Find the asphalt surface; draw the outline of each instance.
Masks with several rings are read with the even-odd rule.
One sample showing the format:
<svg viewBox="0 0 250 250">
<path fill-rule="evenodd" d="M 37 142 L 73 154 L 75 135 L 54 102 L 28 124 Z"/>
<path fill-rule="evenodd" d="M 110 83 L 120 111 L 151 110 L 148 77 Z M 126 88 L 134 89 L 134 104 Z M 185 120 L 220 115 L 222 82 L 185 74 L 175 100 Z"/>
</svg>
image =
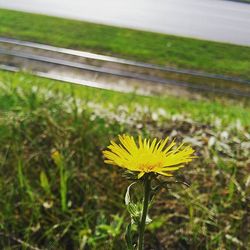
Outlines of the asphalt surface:
<svg viewBox="0 0 250 250">
<path fill-rule="evenodd" d="M 246 4 L 237 2 L 222 0 L 104 0 L 31 0 L 0 0 L 0 8 L 5 8 L 45 14 L 100 23 L 151 31 L 210 40 L 250 46 L 250 4 Z"/>
</svg>

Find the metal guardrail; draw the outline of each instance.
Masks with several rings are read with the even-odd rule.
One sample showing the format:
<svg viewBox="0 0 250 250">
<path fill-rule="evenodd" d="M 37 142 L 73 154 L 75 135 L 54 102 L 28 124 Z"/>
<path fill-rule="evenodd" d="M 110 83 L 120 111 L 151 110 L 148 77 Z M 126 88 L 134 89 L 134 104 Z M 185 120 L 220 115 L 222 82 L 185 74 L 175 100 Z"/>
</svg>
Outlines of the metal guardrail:
<svg viewBox="0 0 250 250">
<path fill-rule="evenodd" d="M 3 48 L 0 48 L 0 54 L 44 63 L 48 64 L 52 64 L 69 67 L 102 74 L 114 75 L 120 77 L 136 79 L 137 80 L 158 83 L 173 86 L 185 87 L 205 92 L 212 92 L 216 93 L 246 97 L 250 97 L 250 92 L 231 88 L 220 88 L 202 84 L 197 84 L 171 79 L 166 79 L 161 77 L 145 74 L 101 66 L 92 65 L 84 63 L 71 61 L 59 58 L 55 58 L 36 54 L 35 53 Z M 142 68 L 153 69 L 169 72 L 170 71 L 179 74 L 185 74 L 207 78 L 217 79 L 236 82 L 250 87 L 250 82 L 241 79 L 224 76 L 205 73 L 194 71 L 184 70 L 162 67 L 160 66 L 131 61 L 129 60 L 90 53 L 67 49 L 54 47 L 52 46 L 23 41 L 7 38 L 0 37 L 0 43 L 11 44 L 13 45 L 24 46 L 28 48 L 37 49 L 80 57 L 106 62 L 111 62 L 117 64 L 123 64 Z M 54 78 L 60 79 L 60 76 L 52 76 Z"/>
<path fill-rule="evenodd" d="M 130 60 L 114 57 L 108 56 L 87 52 L 80 51 L 69 49 L 51 46 L 52 45 L 47 45 L 31 42 L 18 40 L 10 38 L 0 37 L 0 42 L 23 46 L 40 49 L 48 51 L 61 53 L 65 54 L 78 56 L 80 57 L 109 62 L 111 62 L 133 66 L 150 69 L 154 69 L 169 72 L 188 75 L 214 79 L 221 80 L 250 84 L 250 81 L 236 77 L 227 76 L 218 74 L 215 74 L 185 69 L 179 69 L 172 67 L 165 67 L 141 62 L 137 62 Z"/>
<path fill-rule="evenodd" d="M 82 79 L 77 79 L 70 77 L 64 76 L 60 76 L 57 74 L 41 72 L 35 71 L 37 72 L 33 72 L 34 75 L 45 78 L 55 80 L 62 82 L 75 84 L 80 85 L 102 89 L 117 91 L 125 93 L 129 92 L 134 91 L 134 90 L 130 88 L 126 88 L 118 86 L 109 85 L 103 82 L 99 82 L 86 80 Z M 19 70 L 19 68 L 14 66 L 4 65 L 0 65 L 0 70 L 4 70 L 14 72 L 18 72 Z M 144 95 L 148 96 L 150 94 L 143 92 L 145 91 L 136 91 L 141 94 L 139 95 Z"/>
<path fill-rule="evenodd" d="M 73 62 L 61 59 L 56 59 L 44 56 L 34 55 L 27 53 L 15 51 L 9 51 L 0 49 L 0 54 L 13 56 L 42 62 L 54 64 L 71 67 L 94 72 L 113 75 L 121 77 L 131 78 L 144 81 L 148 81 L 158 83 L 177 86 L 181 87 L 185 87 L 202 91 L 214 92 L 218 93 L 248 97 L 250 97 L 250 93 L 243 92 L 235 89 L 225 89 L 215 88 L 183 82 L 170 79 L 164 79 L 152 76 L 123 71 L 119 70 L 102 67 L 95 66 L 86 64 Z"/>
</svg>

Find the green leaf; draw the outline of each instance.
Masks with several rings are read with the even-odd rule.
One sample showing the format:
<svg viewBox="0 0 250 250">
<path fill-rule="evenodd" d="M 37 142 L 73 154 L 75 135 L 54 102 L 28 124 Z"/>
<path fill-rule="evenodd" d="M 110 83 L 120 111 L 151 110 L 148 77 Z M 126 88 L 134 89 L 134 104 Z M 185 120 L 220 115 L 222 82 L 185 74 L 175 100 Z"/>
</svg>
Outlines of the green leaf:
<svg viewBox="0 0 250 250">
<path fill-rule="evenodd" d="M 135 184 L 137 183 L 135 182 L 133 182 L 133 183 L 129 185 L 126 191 L 125 198 L 125 205 L 128 206 L 131 201 L 130 200 L 130 188 Z"/>
<path fill-rule="evenodd" d="M 40 184 L 41 186 L 47 194 L 51 194 L 51 191 L 48 179 L 46 173 L 43 171 L 41 171 L 40 174 Z"/>
<path fill-rule="evenodd" d="M 127 245 L 128 250 L 132 250 L 134 249 L 133 245 L 132 236 L 131 224 L 130 222 L 126 228 L 125 238 Z"/>
<path fill-rule="evenodd" d="M 140 203 L 135 203 L 131 201 L 130 190 L 133 185 L 137 183 L 138 182 L 134 182 L 128 186 L 125 196 L 125 202 L 127 209 L 130 214 L 131 218 L 131 223 L 139 225 L 141 214 L 142 208 L 142 204 Z"/>
<path fill-rule="evenodd" d="M 21 160 L 19 160 L 18 163 L 18 179 L 20 187 L 23 188 L 25 185 L 25 179 L 23 173 L 23 166 Z"/>
</svg>

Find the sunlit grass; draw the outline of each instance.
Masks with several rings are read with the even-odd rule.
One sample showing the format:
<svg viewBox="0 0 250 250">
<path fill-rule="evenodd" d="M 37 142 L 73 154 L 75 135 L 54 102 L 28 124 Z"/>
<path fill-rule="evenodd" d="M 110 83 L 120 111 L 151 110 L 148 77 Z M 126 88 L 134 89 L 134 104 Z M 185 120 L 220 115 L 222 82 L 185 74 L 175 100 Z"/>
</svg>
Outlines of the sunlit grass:
<svg viewBox="0 0 250 250">
<path fill-rule="evenodd" d="M 72 48 L 102 53 L 109 55 L 114 55 L 131 59 L 163 65 L 174 66 L 191 69 L 195 69 L 214 73 L 218 73 L 239 76 L 250 79 L 250 47 L 239 46 L 193 39 L 161 34 L 115 27 L 65 19 L 8 10 L 0 9 L 0 35 L 10 37 L 63 47 Z"/>
<path fill-rule="evenodd" d="M 22 82 L 22 88 L 28 91 L 33 88 L 44 89 L 51 91 L 59 91 L 60 93 L 69 94 L 74 93 L 74 96 L 87 102 L 95 101 L 96 103 L 100 103 L 104 106 L 114 110 L 119 106 L 125 105 L 131 112 L 139 105 L 149 107 L 152 111 L 160 108 L 171 115 L 177 114 L 181 114 L 202 122 L 209 122 L 220 119 L 223 124 L 227 125 L 231 122 L 239 121 L 243 124 L 249 124 L 250 120 L 249 114 L 250 110 L 249 105 L 237 100 L 232 100 L 215 98 L 211 98 L 211 100 L 191 100 L 185 97 L 179 97 L 167 96 L 159 98 L 158 96 L 152 97 L 140 96 L 133 93 L 119 93 L 114 91 L 104 90 L 64 83 L 61 82 L 33 76 L 28 74 L 20 73 L 15 74 L 2 71 L 0 71 L 0 81 L 8 83 L 11 83 L 11 86 L 16 87 L 20 86 L 20 82 Z M 3 96 L 0 105 L 1 109 L 5 109 L 7 110 L 11 107 L 16 105 L 14 97 L 10 98 Z M 30 100 L 30 105 L 36 105 L 36 99 L 34 98 Z"/>
</svg>

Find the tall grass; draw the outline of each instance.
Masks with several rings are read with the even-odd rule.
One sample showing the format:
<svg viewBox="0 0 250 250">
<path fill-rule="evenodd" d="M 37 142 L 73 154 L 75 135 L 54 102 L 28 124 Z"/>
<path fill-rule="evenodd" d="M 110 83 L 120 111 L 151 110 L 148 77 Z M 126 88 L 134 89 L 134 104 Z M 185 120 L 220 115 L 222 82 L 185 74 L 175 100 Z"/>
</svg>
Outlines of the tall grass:
<svg viewBox="0 0 250 250">
<path fill-rule="evenodd" d="M 61 205 L 62 211 L 66 212 L 65 211 L 67 210 L 67 184 L 69 176 L 69 172 L 66 169 L 65 162 L 62 155 L 58 151 L 54 151 L 52 154 L 52 157 L 55 163 L 59 169 L 60 187 Z"/>
<path fill-rule="evenodd" d="M 0 248 L 5 249 L 35 248 L 48 249 L 126 249 L 123 232 L 130 219 L 124 211 L 124 191 L 129 182 L 120 175 L 120 170 L 104 164 L 101 152 L 113 137 L 120 133 L 140 134 L 150 136 L 164 137 L 168 135 L 192 144 L 198 153 L 199 157 L 192 166 L 183 170 L 187 181 L 191 183 L 191 188 L 178 187 L 173 184 L 168 187 L 168 191 L 161 192 L 156 200 L 151 214 L 155 219 L 146 232 L 146 249 L 247 249 L 249 245 L 249 188 L 250 184 L 249 165 L 249 127 L 236 122 L 221 125 L 215 118 L 215 123 L 201 123 L 184 116 L 170 116 L 161 111 L 152 111 L 147 107 L 138 105 L 135 111 L 116 106 L 118 113 L 104 105 L 93 103 L 59 90 L 48 90 L 41 87 L 25 88 L 12 82 L 1 86 L 0 97 L 1 110 L 0 117 Z M 61 163 L 56 162 L 51 153 L 55 149 L 60 151 Z"/>
</svg>

